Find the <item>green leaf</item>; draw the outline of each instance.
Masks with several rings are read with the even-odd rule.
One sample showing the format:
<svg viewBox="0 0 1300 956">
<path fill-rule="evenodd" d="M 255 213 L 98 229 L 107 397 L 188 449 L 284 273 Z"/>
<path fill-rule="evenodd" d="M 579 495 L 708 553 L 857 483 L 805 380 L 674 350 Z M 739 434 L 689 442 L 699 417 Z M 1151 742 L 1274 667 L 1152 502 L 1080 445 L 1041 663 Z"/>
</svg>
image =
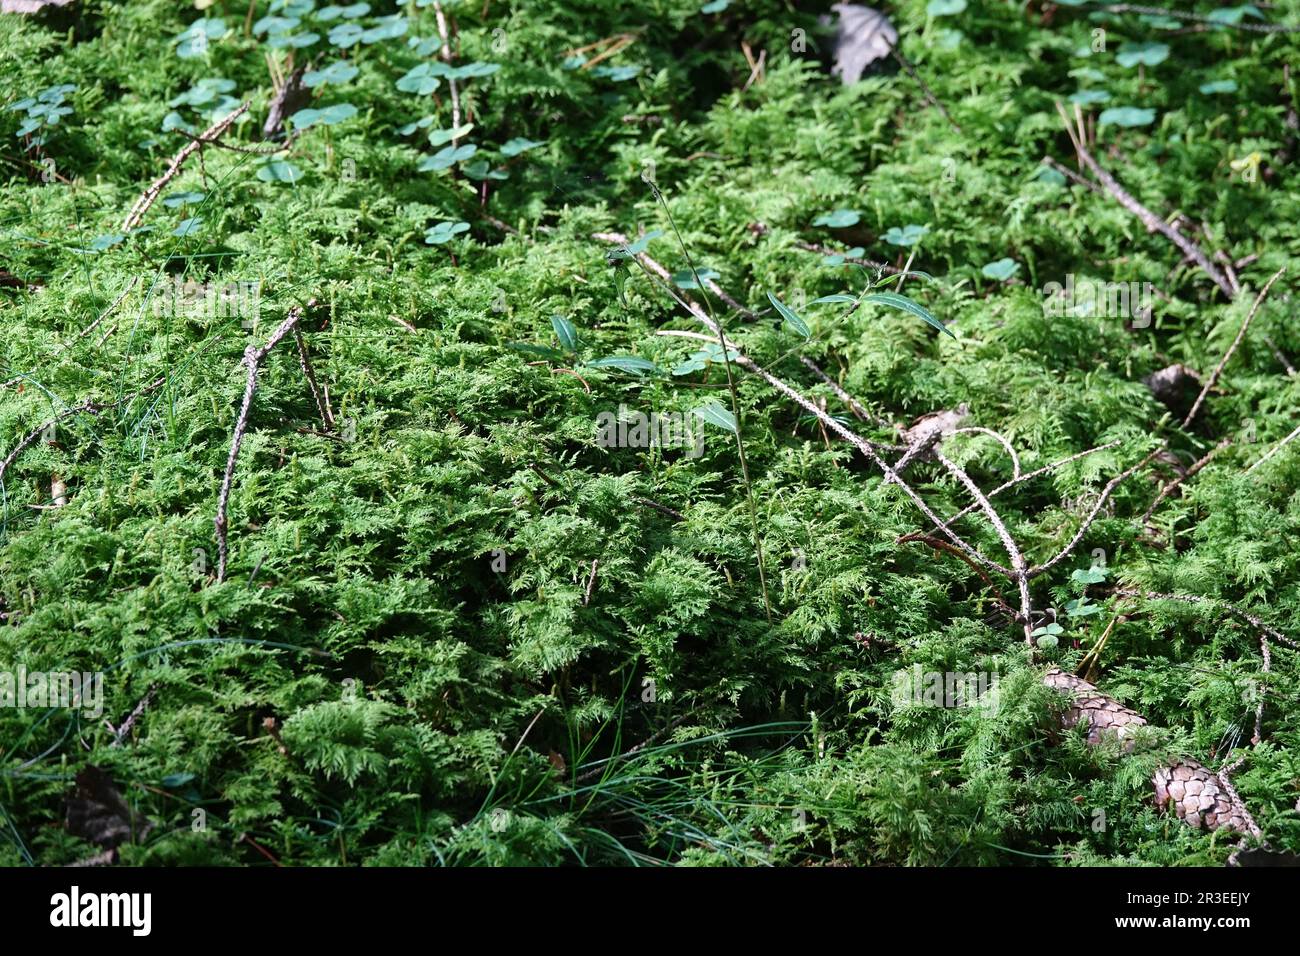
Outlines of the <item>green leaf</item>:
<svg viewBox="0 0 1300 956">
<path fill-rule="evenodd" d="M 1140 43 L 1125 43 L 1121 45 L 1116 57 L 1117 64 L 1128 69 L 1139 64 L 1150 66 L 1155 66 L 1167 59 L 1170 50 L 1169 45 L 1151 41 Z"/>
<path fill-rule="evenodd" d="M 556 349 L 550 347 L 537 345 L 532 343 L 511 341 L 506 343 L 509 348 L 519 351 L 542 356 L 554 360 L 559 360 L 565 357 L 563 353 Z"/>
<path fill-rule="evenodd" d="M 812 300 L 809 305 L 834 303 L 851 304 L 858 301 L 856 297 L 850 295 L 840 294 L 832 294 Z"/>
<path fill-rule="evenodd" d="M 585 362 L 585 367 L 596 368 L 613 368 L 637 374 L 656 371 L 657 367 L 654 362 L 635 356 L 609 356 Z"/>
<path fill-rule="evenodd" d="M 901 229 L 897 227 L 892 227 L 881 237 L 888 243 L 899 246 L 912 246 L 919 242 L 929 231 L 929 226 L 910 224 Z"/>
<path fill-rule="evenodd" d="M 1071 573 L 1071 580 L 1075 582 L 1087 585 L 1105 582 L 1107 571 L 1103 568 L 1095 566 L 1087 569 L 1077 569 Z"/>
<path fill-rule="evenodd" d="M 286 182 L 292 184 L 300 180 L 303 174 L 300 169 L 289 162 L 281 160 L 272 160 L 260 167 L 257 172 L 257 178 L 265 182 Z"/>
<path fill-rule="evenodd" d="M 562 347 L 567 351 L 576 353 L 578 345 L 578 339 L 576 330 L 572 323 L 565 317 L 557 314 L 551 316 L 551 324 Z"/>
<path fill-rule="evenodd" d="M 1232 24 L 1238 24 L 1247 13 L 1262 21 L 1265 17 L 1256 6 L 1248 4 L 1234 7 L 1217 8 L 1208 14 L 1207 19 L 1215 23 Z"/>
<path fill-rule="evenodd" d="M 508 157 L 512 157 L 543 145 L 545 143 L 524 138 L 513 138 L 505 143 L 501 148 L 502 155 Z"/>
<path fill-rule="evenodd" d="M 1066 614 L 1073 618 L 1093 616 L 1101 613 L 1103 609 L 1100 605 L 1089 603 L 1086 598 L 1075 599 L 1064 604 L 1064 610 Z"/>
<path fill-rule="evenodd" d="M 811 329 L 804 320 L 789 308 L 770 292 L 766 294 L 773 305 L 785 320 L 785 324 L 793 331 L 805 339 L 811 338 Z"/>
<path fill-rule="evenodd" d="M 428 135 L 428 140 L 431 146 L 441 146 L 455 139 L 459 139 L 464 137 L 475 128 L 475 124 L 469 123 L 454 128 L 431 131 Z"/>
<path fill-rule="evenodd" d="M 312 89 L 327 83 L 339 84 L 348 82 L 358 75 L 360 69 L 344 60 L 339 60 L 320 70 L 306 72 L 303 77 L 304 85 Z"/>
<path fill-rule="evenodd" d="M 435 224 L 426 231 L 425 242 L 431 245 L 437 245 L 444 244 L 450 241 L 457 235 L 468 231 L 470 227 L 468 223 L 461 221 L 455 222 L 445 221 Z"/>
<path fill-rule="evenodd" d="M 1209 95 L 1236 92 L 1238 88 L 1236 81 L 1231 79 L 1225 79 L 1208 82 L 1199 86 L 1199 92 L 1205 95 Z"/>
<path fill-rule="evenodd" d="M 711 0 L 711 2 L 705 4 L 701 9 L 700 13 L 708 15 L 725 11 L 729 5 L 729 0 Z"/>
<path fill-rule="evenodd" d="M 424 158 L 416 168 L 420 171 L 440 171 L 449 168 L 457 162 L 469 159 L 474 156 L 477 151 L 477 146 L 473 144 L 465 144 L 458 146 L 447 146 L 432 156 Z"/>
<path fill-rule="evenodd" d="M 1072 94 L 1069 98 L 1069 102 L 1083 106 L 1092 105 L 1109 101 L 1111 97 L 1108 91 L 1100 89 L 1085 89 Z"/>
<path fill-rule="evenodd" d="M 305 129 L 317 124 L 326 125 L 335 125 L 356 115 L 358 111 L 356 107 L 349 103 L 340 103 L 319 109 L 309 108 L 300 110 L 292 115 L 291 121 L 296 129 Z"/>
<path fill-rule="evenodd" d="M 98 252 L 118 244 L 126 238 L 123 234 L 112 233 L 95 237 L 90 243 L 89 248 L 92 251 Z"/>
<path fill-rule="evenodd" d="M 682 289 L 696 289 L 700 287 L 696 280 L 697 273 L 700 283 L 719 278 L 721 274 L 716 270 L 709 268 L 701 268 L 697 270 L 686 269 L 673 274 L 671 278 L 675 285 Z"/>
<path fill-rule="evenodd" d="M 1099 121 L 1099 127 L 1104 127 L 1108 125 L 1115 125 L 1123 127 L 1138 127 L 1150 125 L 1155 120 L 1155 110 L 1127 106 L 1107 109 L 1100 114 Z"/>
<path fill-rule="evenodd" d="M 987 264 L 982 267 L 981 272 L 985 277 L 999 281 L 1007 281 L 1019 271 L 1020 265 L 1010 258 L 1004 258 Z"/>
<path fill-rule="evenodd" d="M 176 194 L 168 197 L 163 200 L 163 204 L 168 208 L 177 208 L 185 205 L 194 204 L 202 202 L 205 197 L 205 193 L 192 191 Z"/>
<path fill-rule="evenodd" d="M 848 209 L 836 209 L 831 212 L 822 214 L 813 221 L 813 226 L 825 226 L 831 228 L 846 228 L 856 225 L 860 220 L 860 215 L 857 211 Z"/>
<path fill-rule="evenodd" d="M 927 15 L 931 17 L 941 17 L 959 14 L 966 10 L 967 6 L 966 0 L 930 0 L 926 8 Z"/>
<path fill-rule="evenodd" d="M 398 38 L 407 32 L 408 24 L 406 18 L 399 14 L 379 18 L 377 26 L 364 30 L 360 36 L 361 42 L 368 45 L 390 39 Z"/>
<path fill-rule="evenodd" d="M 922 319 L 935 328 L 955 339 L 955 335 L 948 330 L 945 326 L 926 309 L 906 296 L 893 292 L 871 293 L 864 297 L 864 301 L 879 303 L 909 313 Z"/>
<path fill-rule="evenodd" d="M 739 435 L 739 430 L 736 420 L 731 411 L 726 408 L 716 401 L 711 401 L 692 409 L 692 413 L 707 423 Z"/>
<path fill-rule="evenodd" d="M 192 217 L 184 220 L 173 230 L 171 234 L 178 237 L 186 237 L 201 228 L 203 221 L 203 217 Z"/>
</svg>

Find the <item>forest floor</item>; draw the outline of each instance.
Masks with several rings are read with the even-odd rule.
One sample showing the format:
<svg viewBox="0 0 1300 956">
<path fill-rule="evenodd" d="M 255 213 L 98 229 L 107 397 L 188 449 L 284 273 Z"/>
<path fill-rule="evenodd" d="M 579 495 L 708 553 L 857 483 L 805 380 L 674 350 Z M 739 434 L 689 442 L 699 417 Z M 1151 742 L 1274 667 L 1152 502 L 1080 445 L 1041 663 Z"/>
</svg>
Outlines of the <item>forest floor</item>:
<svg viewBox="0 0 1300 956">
<path fill-rule="evenodd" d="M 1224 864 L 1240 835 L 1189 826 L 1153 800 L 1152 773 L 1191 758 L 1250 812 L 1249 839 L 1300 852 L 1300 708 L 1296 707 L 1300 537 L 1296 283 L 1300 276 L 1297 91 L 1300 3 L 1156 12 L 1086 3 L 911 0 L 887 7 L 899 44 L 850 86 L 831 74 L 827 7 L 766 0 L 418 0 L 326 6 L 311 0 L 79 2 L 0 21 L 0 734 L 0 864 L 706 864 L 1147 865 Z M 1061 726 L 1067 700 L 1043 682 L 1048 667 L 1079 675 L 1147 720 L 1128 748 Z"/>
</svg>

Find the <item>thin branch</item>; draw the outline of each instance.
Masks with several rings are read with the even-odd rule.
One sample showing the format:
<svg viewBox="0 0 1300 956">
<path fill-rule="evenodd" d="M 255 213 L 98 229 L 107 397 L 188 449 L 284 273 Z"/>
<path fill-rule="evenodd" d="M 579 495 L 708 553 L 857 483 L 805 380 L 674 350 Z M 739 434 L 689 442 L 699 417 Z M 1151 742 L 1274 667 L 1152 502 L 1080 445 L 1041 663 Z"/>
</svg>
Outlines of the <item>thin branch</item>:
<svg viewBox="0 0 1300 956">
<path fill-rule="evenodd" d="M 125 233 L 136 227 L 166 186 L 178 175 L 186 160 L 204 145 L 213 142 L 225 133 L 235 121 L 250 108 L 251 101 L 247 101 L 226 116 L 219 120 L 197 137 L 189 141 L 176 155 L 165 172 L 147 188 L 132 208 L 123 223 L 122 229 Z"/>
<path fill-rule="evenodd" d="M 41 423 L 23 437 L 0 463 L 0 483 L 3 483 L 5 473 L 21 453 L 32 444 L 49 428 L 63 421 L 82 413 L 97 415 L 105 410 L 123 405 L 134 399 L 157 389 L 166 381 L 165 377 L 160 377 L 152 383 L 116 401 L 107 403 L 88 401 L 67 408 Z"/>
<path fill-rule="evenodd" d="M 274 331 L 262 347 L 247 346 L 242 361 L 247 370 L 246 385 L 219 494 L 216 514 L 214 522 L 218 551 L 217 581 L 222 582 L 225 577 L 228 556 L 227 535 L 227 511 L 237 459 L 248 424 L 248 419 L 257 382 L 257 374 L 260 363 L 275 345 L 294 329 L 302 316 L 303 308 L 294 305 L 289 311 L 287 318 Z"/>
<path fill-rule="evenodd" d="M 966 487 L 994 528 L 1008 554 L 1013 572 L 1012 577 L 1019 591 L 1021 606 L 1021 619 L 1027 644 L 1033 645 L 1032 606 L 1029 593 L 1025 559 L 1002 520 L 987 498 L 965 471 L 950 460 L 935 446 L 933 453 L 936 459 Z"/>
<path fill-rule="evenodd" d="M 452 61 L 453 57 L 446 16 L 440 2 L 434 0 L 434 7 L 437 26 L 442 43 L 441 50 L 441 58 L 449 65 Z M 452 109 L 452 130 L 457 130 L 461 124 L 461 111 L 458 86 L 455 77 L 448 76 L 448 80 Z M 453 136 L 451 141 L 454 146 L 459 137 Z"/>
<path fill-rule="evenodd" d="M 1293 33 L 1300 32 L 1300 27 L 1282 24 L 1256 24 L 1243 21 L 1234 23 L 1216 20 L 1209 16 L 1191 12 L 1185 12 L 1159 7 L 1125 4 L 1112 4 L 1098 8 L 1108 13 L 1134 13 L 1152 16 L 1158 16 L 1204 24 L 1209 28 L 1219 27 L 1259 33 Z"/>
<path fill-rule="evenodd" d="M 1017 485 L 1028 481 L 1064 465 L 1097 452 L 1116 447 L 1122 443 L 1117 440 L 1063 458 L 1025 474 L 1017 479 L 1013 479 L 997 487 L 988 493 L 988 497 L 992 498 Z M 978 509 L 978 504 L 972 504 L 953 515 L 945 523 L 949 525 L 968 514 Z"/>
<path fill-rule="evenodd" d="M 299 329 L 295 327 L 293 333 L 299 358 L 300 367 L 308 383 L 325 427 L 331 430 L 335 428 L 335 420 L 326 395 L 322 393 L 307 353 L 305 342 Z"/>
<path fill-rule="evenodd" d="M 1142 204 L 1123 188 L 1092 156 L 1071 124 L 1064 108 L 1058 100 L 1056 107 L 1081 163 L 1087 167 L 1104 187 L 1118 202 L 1141 220 L 1149 232 L 1159 232 L 1172 242 L 1199 266 L 1210 277 L 1230 301 L 1235 294 L 1230 283 L 1197 245 Z"/>
<path fill-rule="evenodd" d="M 596 581 L 598 565 L 598 559 L 593 559 L 590 574 L 588 579 L 582 604 L 585 607 L 589 605 L 594 592 Z"/>
<path fill-rule="evenodd" d="M 1196 462 L 1183 474 L 1163 487 L 1140 519 L 1143 525 L 1149 525 L 1149 521 L 1155 510 L 1170 493 L 1184 482 L 1193 477 L 1202 469 L 1222 450 L 1232 444 L 1231 439 L 1225 438 L 1204 456 Z"/>
<path fill-rule="evenodd" d="M 1238 606 L 1219 598 L 1211 598 L 1198 595 L 1185 595 L 1137 590 L 1118 587 L 1106 589 L 1113 594 L 1141 598 L 1147 600 L 1164 600 L 1188 603 L 1219 605 L 1229 610 L 1255 627 L 1264 634 L 1279 642 L 1300 650 L 1300 642 L 1289 637 L 1277 629 L 1267 624 L 1263 620 Z"/>
<path fill-rule="evenodd" d="M 1116 487 L 1124 480 L 1143 467 L 1165 448 L 1166 443 L 1162 442 L 1157 448 L 1153 450 L 1135 465 L 1111 479 L 1105 487 L 1091 511 L 1069 543 L 1053 557 L 1044 563 L 1028 570 L 1027 575 L 1030 578 L 1036 577 L 1049 570 L 1072 553 L 1098 515 L 1105 502 Z"/>
<path fill-rule="evenodd" d="M 1249 474 L 1280 451 L 1284 447 L 1300 435 L 1300 425 L 1279 442 L 1262 457 L 1251 466 L 1245 473 Z"/>
<path fill-rule="evenodd" d="M 1243 339 L 1250 324 L 1274 282 L 1287 270 L 1283 265 L 1267 282 L 1257 297 L 1233 341 L 1206 382 L 1192 407 L 1181 424 L 1182 428 L 1186 429 L 1194 419 L 1209 392 L 1217 381 L 1228 361 Z"/>
</svg>

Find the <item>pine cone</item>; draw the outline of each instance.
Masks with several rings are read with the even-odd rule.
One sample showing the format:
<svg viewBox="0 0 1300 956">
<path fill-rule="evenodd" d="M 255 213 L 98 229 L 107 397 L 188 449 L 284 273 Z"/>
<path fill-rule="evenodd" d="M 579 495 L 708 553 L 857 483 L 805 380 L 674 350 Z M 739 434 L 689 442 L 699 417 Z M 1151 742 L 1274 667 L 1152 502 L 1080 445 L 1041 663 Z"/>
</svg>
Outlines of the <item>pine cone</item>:
<svg viewBox="0 0 1300 956">
<path fill-rule="evenodd" d="M 1217 775 L 1192 759 L 1184 759 L 1170 767 L 1158 769 L 1153 777 L 1157 807 L 1168 809 L 1170 803 L 1178 818 L 1190 825 L 1199 828 L 1203 823 L 1209 829 L 1227 828 L 1243 833 L 1251 832 L 1245 812 L 1223 789 Z"/>
<path fill-rule="evenodd" d="M 1228 828 L 1245 834 L 1253 832 L 1249 815 L 1243 806 L 1226 791 L 1218 776 L 1194 760 L 1182 759 L 1170 766 L 1158 769 L 1153 776 L 1156 806 L 1162 809 L 1173 809 L 1179 819 L 1191 826 L 1211 829 Z M 1096 746 L 1107 733 L 1121 740 L 1130 735 L 1135 728 L 1146 725 L 1146 720 L 1134 711 L 1098 691 L 1093 684 L 1054 668 L 1044 675 L 1046 685 L 1071 696 L 1070 708 L 1061 720 L 1067 730 L 1085 718 L 1088 722 L 1088 743 Z M 1134 741 L 1126 740 L 1124 750 L 1131 751 Z"/>
<path fill-rule="evenodd" d="M 1066 729 L 1072 728 L 1084 718 L 1088 721 L 1088 743 L 1095 746 L 1100 743 L 1104 735 L 1108 733 L 1121 741 L 1130 736 L 1137 727 L 1146 726 L 1146 720 L 1137 713 L 1111 698 L 1101 694 L 1093 684 L 1054 668 L 1048 671 L 1044 678 L 1046 685 L 1070 695 L 1072 699 L 1070 708 L 1061 720 Z M 1133 740 L 1127 740 L 1124 747 L 1125 751 L 1132 751 Z"/>
</svg>

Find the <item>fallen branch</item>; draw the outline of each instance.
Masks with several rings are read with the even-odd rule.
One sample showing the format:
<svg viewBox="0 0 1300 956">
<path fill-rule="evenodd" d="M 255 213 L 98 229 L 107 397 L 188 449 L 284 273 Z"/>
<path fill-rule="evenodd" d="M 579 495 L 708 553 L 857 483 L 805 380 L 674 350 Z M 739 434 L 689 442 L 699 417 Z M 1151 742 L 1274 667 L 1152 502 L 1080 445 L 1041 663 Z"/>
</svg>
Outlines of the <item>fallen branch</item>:
<svg viewBox="0 0 1300 956">
<path fill-rule="evenodd" d="M 166 186 L 174 179 L 190 156 L 204 145 L 213 142 L 225 133 L 234 122 L 249 109 L 251 101 L 247 101 L 226 116 L 219 120 L 197 137 L 189 141 L 172 160 L 168 168 L 139 198 L 123 222 L 122 230 L 126 232 L 135 228 Z"/>
<path fill-rule="evenodd" d="M 1125 4 L 1112 4 L 1099 8 L 1107 13 L 1135 13 L 1150 16 L 1166 17 L 1178 20 L 1204 24 L 1211 28 L 1217 27 L 1228 28 L 1249 32 L 1266 33 L 1293 33 L 1300 32 L 1300 26 L 1293 26 L 1282 24 L 1257 24 L 1245 22 L 1228 22 L 1197 13 L 1180 11 L 1159 7 Z"/>
<path fill-rule="evenodd" d="M 1300 425 L 1278 443 L 1248 469 L 1245 474 L 1249 474 L 1280 451 L 1284 447 L 1300 435 Z"/>
<path fill-rule="evenodd" d="M 302 307 L 294 306 L 289 311 L 287 318 L 276 328 L 263 346 L 259 348 L 250 345 L 246 348 L 242 362 L 246 366 L 247 374 L 245 389 L 219 494 L 216 515 L 214 521 L 218 552 L 218 560 L 216 581 L 224 581 L 228 558 L 227 537 L 227 511 L 237 459 L 248 424 L 248 419 L 257 382 L 257 374 L 260 363 L 275 345 L 294 329 L 303 315 Z"/>
<path fill-rule="evenodd" d="M 113 402 L 101 402 L 89 401 L 67 408 L 43 422 L 25 435 L 0 463 L 0 483 L 3 483 L 5 473 L 21 453 L 32 444 L 49 428 L 79 414 L 85 413 L 93 415 L 97 415 L 108 409 L 116 407 L 155 390 L 165 382 L 165 377 L 159 377 L 155 381 L 123 398 Z"/>
<path fill-rule="evenodd" d="M 293 332 L 301 369 L 309 385 L 325 427 L 331 430 L 335 428 L 335 420 L 326 394 L 323 394 L 317 382 L 312 365 L 307 354 L 306 345 L 299 329 L 295 327 Z"/>
<path fill-rule="evenodd" d="M 1169 494 L 1187 480 L 1193 477 L 1202 469 L 1222 450 L 1232 444 L 1231 439 L 1225 438 L 1204 456 L 1188 468 L 1186 472 L 1164 486 L 1142 516 L 1140 522 L 1150 530 L 1149 521 L 1156 509 Z"/>
<path fill-rule="evenodd" d="M 1053 557 L 1042 564 L 1027 570 L 1027 577 L 1032 579 L 1049 570 L 1072 553 L 1098 515 L 1105 502 L 1118 485 L 1149 462 L 1166 447 L 1163 441 L 1158 447 L 1149 453 L 1138 463 L 1111 479 L 1103 489 L 1092 509 L 1070 542 Z"/>
<path fill-rule="evenodd" d="M 1287 270 L 1283 265 L 1267 282 L 1257 297 L 1233 341 L 1205 383 L 1197 398 L 1181 424 L 1182 428 L 1186 429 L 1194 419 L 1209 392 L 1215 384 L 1227 363 L 1243 339 L 1250 324 L 1274 282 Z"/>
<path fill-rule="evenodd" d="M 1071 123 L 1062 104 L 1058 100 L 1056 107 L 1080 162 L 1088 168 L 1107 191 L 1123 206 L 1140 219 L 1149 232 L 1159 232 L 1172 242 L 1210 277 L 1230 301 L 1234 296 L 1234 290 L 1226 278 L 1197 245 L 1142 204 L 1129 193 L 1096 161 L 1083 143 L 1078 133 Z M 1076 114 L 1081 115 L 1077 105 Z"/>
<path fill-rule="evenodd" d="M 442 43 L 441 48 L 441 57 L 445 63 L 450 64 L 453 58 L 449 31 L 445 14 L 440 2 L 434 0 L 434 7 L 437 26 Z M 461 122 L 461 112 L 457 80 L 453 76 L 448 76 L 448 80 L 452 109 L 452 128 L 453 132 L 459 129 Z M 454 146 L 457 142 L 458 137 L 454 134 L 451 141 Z"/>
</svg>

